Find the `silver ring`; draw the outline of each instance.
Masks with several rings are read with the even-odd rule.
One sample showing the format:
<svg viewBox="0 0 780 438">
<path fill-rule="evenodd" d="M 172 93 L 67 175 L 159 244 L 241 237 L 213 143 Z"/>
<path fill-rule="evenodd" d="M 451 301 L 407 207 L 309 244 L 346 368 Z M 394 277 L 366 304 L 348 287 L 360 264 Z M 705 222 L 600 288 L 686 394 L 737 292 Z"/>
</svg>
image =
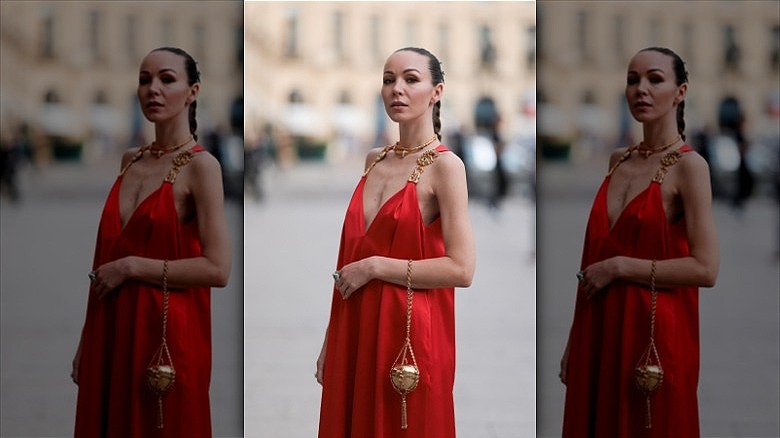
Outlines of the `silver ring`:
<svg viewBox="0 0 780 438">
<path fill-rule="evenodd" d="M 582 282 L 584 279 L 584 271 L 578 271 L 576 274 L 576 276 L 579 282 Z"/>
<path fill-rule="evenodd" d="M 335 282 L 339 281 L 340 277 L 340 272 L 338 271 L 334 271 L 332 275 Z"/>
<path fill-rule="evenodd" d="M 90 271 L 88 274 L 88 276 L 90 280 L 90 282 L 92 282 L 96 281 L 96 272 L 94 271 Z"/>
</svg>

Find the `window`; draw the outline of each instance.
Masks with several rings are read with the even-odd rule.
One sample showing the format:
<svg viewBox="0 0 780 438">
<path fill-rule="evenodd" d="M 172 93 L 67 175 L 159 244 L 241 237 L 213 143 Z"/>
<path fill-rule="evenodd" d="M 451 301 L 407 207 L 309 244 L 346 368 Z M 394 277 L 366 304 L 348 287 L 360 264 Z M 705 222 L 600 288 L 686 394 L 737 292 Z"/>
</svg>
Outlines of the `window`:
<svg viewBox="0 0 780 438">
<path fill-rule="evenodd" d="M 483 68 L 490 69 L 494 69 L 497 55 L 496 53 L 496 49 L 492 41 L 492 30 L 487 24 L 479 27 L 479 37 L 480 63 Z"/>
<path fill-rule="evenodd" d="M 346 56 L 344 44 L 344 12 L 336 10 L 333 14 L 333 49 L 337 60 L 342 61 Z"/>
<path fill-rule="evenodd" d="M 537 30 L 536 25 L 531 25 L 527 27 L 526 56 L 526 64 L 529 71 L 533 71 L 536 66 L 536 36 Z"/>
<path fill-rule="evenodd" d="M 449 38 L 449 26 L 445 23 L 440 23 L 438 27 L 438 52 L 441 60 L 445 60 L 449 59 L 449 45 L 450 47 Z"/>
<path fill-rule="evenodd" d="M 780 71 L 780 25 L 776 25 L 771 28 L 770 43 L 770 68 L 775 72 Z"/>
<path fill-rule="evenodd" d="M 102 57 L 101 42 L 101 19 L 100 12 L 94 10 L 89 12 L 88 23 L 88 43 L 91 57 L 93 61 L 100 61 Z"/>
<path fill-rule="evenodd" d="M 125 48 L 127 57 L 133 62 L 136 62 L 138 57 L 137 50 L 137 31 L 138 21 L 136 15 L 127 15 L 125 21 L 126 21 L 125 38 Z"/>
<path fill-rule="evenodd" d="M 376 61 L 380 60 L 382 51 L 380 43 L 381 29 L 382 24 L 381 19 L 378 15 L 371 15 L 369 22 L 369 33 L 370 31 L 369 43 L 370 47 L 369 48 L 370 56 Z"/>
<path fill-rule="evenodd" d="M 625 18 L 621 15 L 616 15 L 614 18 L 614 53 L 615 59 L 622 63 L 626 59 L 625 48 Z"/>
<path fill-rule="evenodd" d="M 723 56 L 724 66 L 726 70 L 736 70 L 739 68 L 740 54 L 740 50 L 737 44 L 735 31 L 732 26 L 725 26 L 723 29 Z"/>
<path fill-rule="evenodd" d="M 588 34 L 588 14 L 584 11 L 579 11 L 577 14 L 576 32 L 573 34 L 576 39 L 575 43 L 581 60 L 589 60 L 588 46 L 587 44 Z"/>
<path fill-rule="evenodd" d="M 45 58 L 53 58 L 55 55 L 54 34 L 55 28 L 55 16 L 53 7 L 46 5 L 42 11 L 41 36 L 41 56 Z"/>
<path fill-rule="evenodd" d="M 298 9 L 294 7 L 289 7 L 286 12 L 286 21 L 285 30 L 286 34 L 284 42 L 284 56 L 288 58 L 296 58 L 299 56 L 298 37 L 299 14 Z"/>
</svg>

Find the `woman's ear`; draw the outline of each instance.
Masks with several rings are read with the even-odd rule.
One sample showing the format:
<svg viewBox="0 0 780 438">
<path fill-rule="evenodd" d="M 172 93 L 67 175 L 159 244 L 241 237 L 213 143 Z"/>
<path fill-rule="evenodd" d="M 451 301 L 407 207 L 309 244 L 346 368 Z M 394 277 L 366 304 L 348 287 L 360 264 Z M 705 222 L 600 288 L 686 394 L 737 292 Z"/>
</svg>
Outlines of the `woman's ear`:
<svg viewBox="0 0 780 438">
<path fill-rule="evenodd" d="M 190 93 L 191 94 L 187 97 L 186 102 L 188 105 L 195 101 L 197 98 L 199 91 L 199 83 L 196 83 L 191 86 Z"/>
<path fill-rule="evenodd" d="M 683 101 L 684 100 L 687 93 L 687 89 L 688 85 L 687 83 L 682 83 L 678 88 L 678 93 L 676 97 L 675 96 L 674 104 L 676 105 Z"/>
<path fill-rule="evenodd" d="M 441 98 L 443 91 L 444 84 L 442 83 L 438 83 L 434 88 L 433 94 L 431 98 L 430 105 L 433 105 L 437 103 Z"/>
</svg>

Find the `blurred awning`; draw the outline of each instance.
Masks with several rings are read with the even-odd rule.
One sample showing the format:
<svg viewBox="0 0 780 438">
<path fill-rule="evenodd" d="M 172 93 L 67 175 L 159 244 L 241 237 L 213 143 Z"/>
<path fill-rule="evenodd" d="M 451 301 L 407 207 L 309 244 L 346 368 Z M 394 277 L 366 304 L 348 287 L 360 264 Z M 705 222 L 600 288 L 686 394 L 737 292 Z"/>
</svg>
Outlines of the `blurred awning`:
<svg viewBox="0 0 780 438">
<path fill-rule="evenodd" d="M 78 136 L 80 124 L 73 110 L 63 104 L 57 103 L 47 103 L 42 108 L 39 114 L 38 121 L 42 130 L 45 134 L 57 136 Z"/>
<path fill-rule="evenodd" d="M 314 108 L 304 103 L 290 103 L 287 107 L 283 121 L 285 127 L 292 135 L 301 136 L 317 136 L 323 134 L 323 122 L 321 117 Z"/>
</svg>

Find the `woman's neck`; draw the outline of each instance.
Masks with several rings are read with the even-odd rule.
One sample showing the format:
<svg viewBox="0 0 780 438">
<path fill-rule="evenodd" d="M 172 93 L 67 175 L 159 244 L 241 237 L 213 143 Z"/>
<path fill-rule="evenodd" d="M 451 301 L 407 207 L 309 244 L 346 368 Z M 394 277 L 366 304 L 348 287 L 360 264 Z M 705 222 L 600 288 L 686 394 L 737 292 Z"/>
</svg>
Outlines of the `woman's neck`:
<svg viewBox="0 0 780 438">
<path fill-rule="evenodd" d="M 189 130 L 189 124 L 185 120 L 185 123 L 176 123 L 172 122 L 168 123 L 159 123 L 155 124 L 155 143 L 158 148 L 165 148 L 180 144 L 181 142 L 186 140 L 191 134 Z"/>
<path fill-rule="evenodd" d="M 674 125 L 667 123 L 647 123 L 643 124 L 643 137 L 642 142 L 644 148 L 654 148 L 668 143 L 676 138 L 680 135 L 677 129 L 676 121 Z"/>
<path fill-rule="evenodd" d="M 420 126 L 415 126 L 415 127 L 400 125 L 399 128 L 399 145 L 404 148 L 413 148 L 428 141 L 435 135 L 432 124 L 424 127 Z"/>
</svg>

